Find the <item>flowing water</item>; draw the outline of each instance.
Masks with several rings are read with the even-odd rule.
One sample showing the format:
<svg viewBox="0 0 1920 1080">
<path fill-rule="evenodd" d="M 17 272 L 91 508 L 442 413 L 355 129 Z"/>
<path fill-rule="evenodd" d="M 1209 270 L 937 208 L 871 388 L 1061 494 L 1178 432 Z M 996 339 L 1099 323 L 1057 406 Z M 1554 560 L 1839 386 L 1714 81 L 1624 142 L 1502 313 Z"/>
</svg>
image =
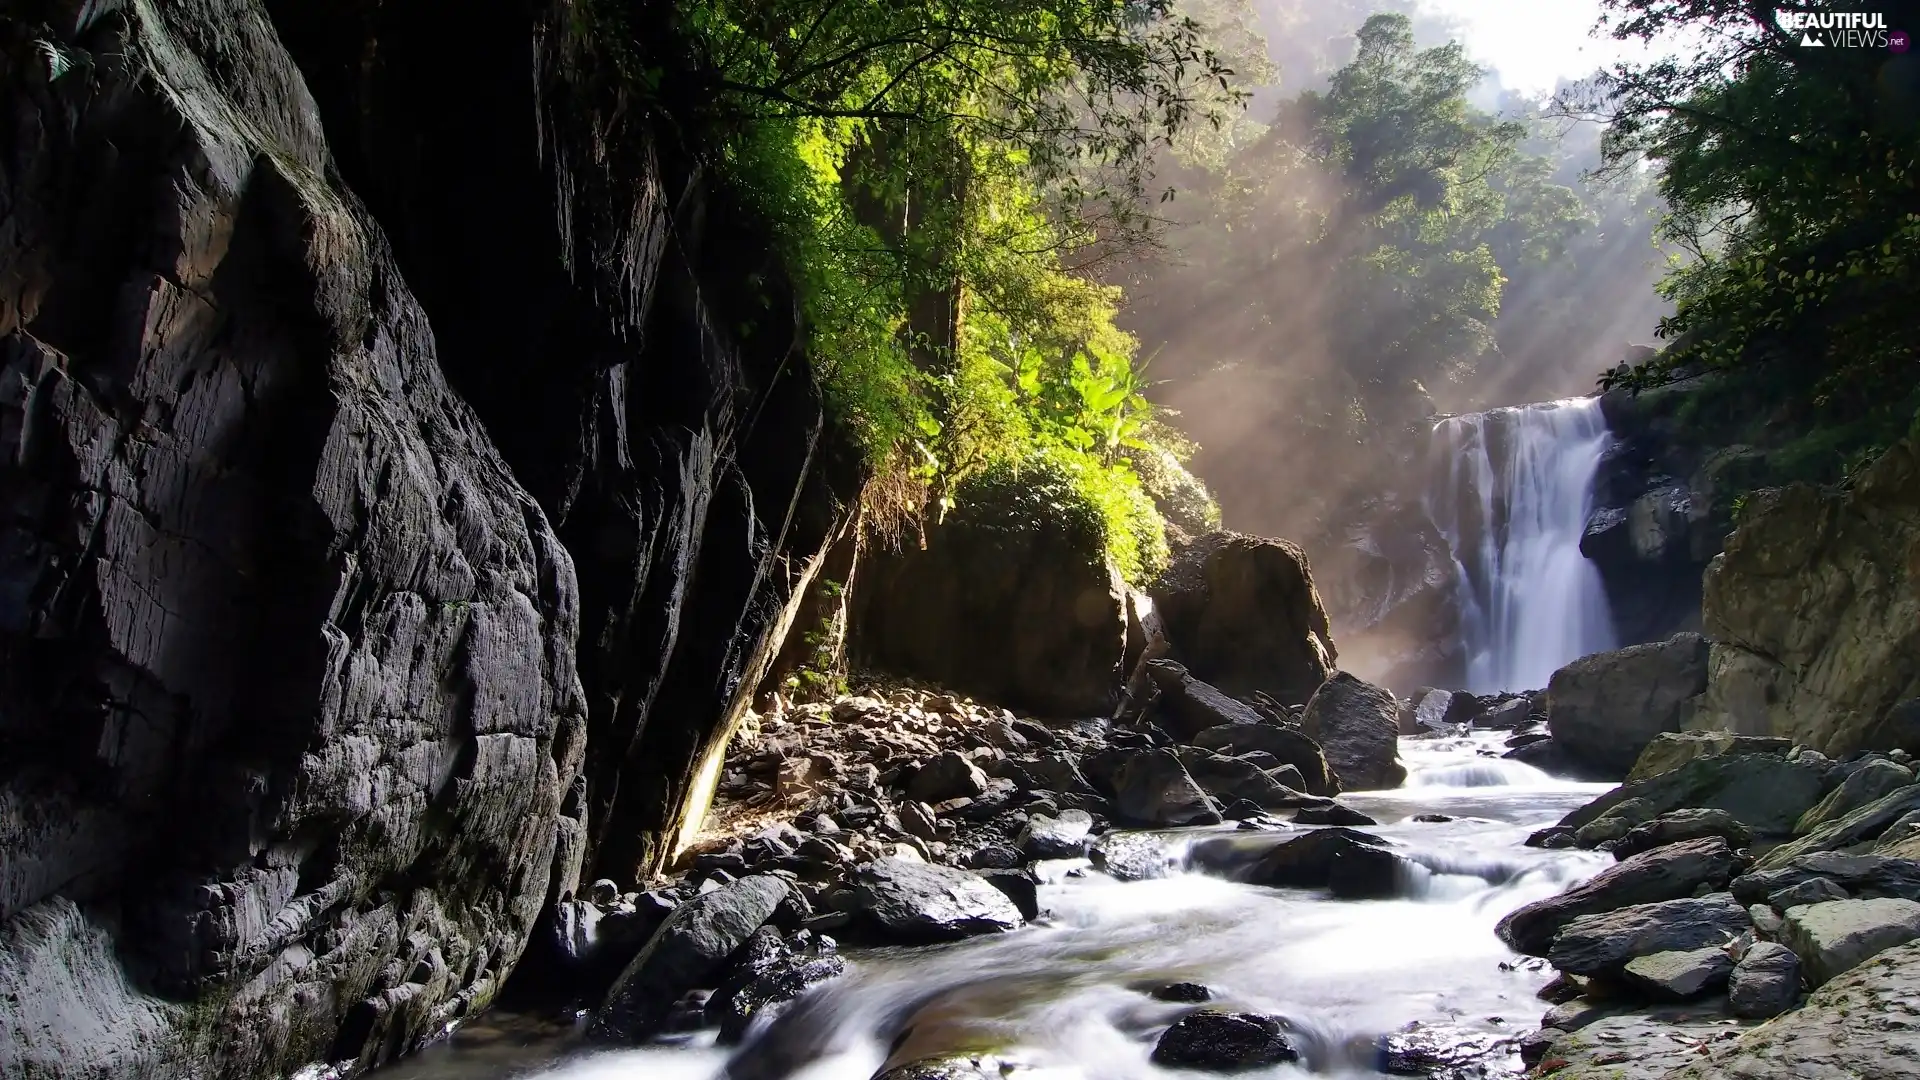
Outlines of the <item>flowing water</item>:
<svg viewBox="0 0 1920 1080">
<path fill-rule="evenodd" d="M 1594 853 L 1526 849 L 1524 836 L 1607 788 L 1559 781 L 1520 763 L 1491 758 L 1496 736 L 1403 741 L 1402 754 L 1412 774 L 1406 788 L 1342 799 L 1382 822 L 1376 831 L 1419 865 L 1397 900 L 1337 901 L 1320 891 L 1258 887 L 1229 880 L 1230 868 L 1291 833 L 1192 828 L 1147 834 L 1177 868 L 1162 879 L 1121 883 L 1072 860 L 1045 864 L 1041 903 L 1052 915 L 1018 932 L 936 948 L 849 950 L 850 974 L 819 988 L 731 1052 L 698 1035 L 679 1045 L 592 1051 L 560 1036 L 486 1022 L 382 1074 L 383 1080 L 681 1080 L 869 1080 L 897 1041 L 896 1061 L 951 1052 L 992 1052 L 1037 1080 L 1117 1080 L 1173 1076 L 1148 1062 L 1154 1034 L 1191 1006 L 1158 1002 L 1140 991 L 1143 985 L 1192 980 L 1213 988 L 1215 1007 L 1277 1014 L 1292 1022 L 1306 1060 L 1254 1075 L 1379 1077 L 1370 1047 L 1378 1036 L 1418 1022 L 1454 1041 L 1512 1039 L 1535 1027 L 1543 1006 L 1533 996 L 1548 975 L 1514 956 L 1493 935 L 1496 920 L 1522 903 L 1551 895 L 1611 861 Z M 1416 814 L 1449 814 L 1451 822 L 1415 822 Z"/>
<path fill-rule="evenodd" d="M 1553 672 L 1573 659 L 1615 647 L 1610 613 L 1597 569 L 1578 549 L 1592 506 L 1593 479 L 1611 438 L 1596 398 L 1579 398 L 1452 417 L 1435 426 L 1433 451 L 1438 470 L 1426 501 L 1429 514 L 1452 548 L 1461 585 L 1462 631 L 1468 655 L 1467 688 L 1477 693 L 1544 688 Z"/>
</svg>

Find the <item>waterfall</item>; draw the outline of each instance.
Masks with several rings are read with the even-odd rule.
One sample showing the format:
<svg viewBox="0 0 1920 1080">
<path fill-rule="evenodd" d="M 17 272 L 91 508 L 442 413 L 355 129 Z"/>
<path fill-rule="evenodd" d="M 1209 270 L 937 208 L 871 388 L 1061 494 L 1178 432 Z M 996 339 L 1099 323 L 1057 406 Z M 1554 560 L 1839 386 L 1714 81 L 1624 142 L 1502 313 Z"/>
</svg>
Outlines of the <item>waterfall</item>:
<svg viewBox="0 0 1920 1080">
<path fill-rule="evenodd" d="M 1579 398 L 1454 417 L 1438 422 L 1433 431 L 1434 476 L 1426 498 L 1428 515 L 1447 540 L 1456 562 L 1467 665 L 1466 687 L 1476 693 L 1543 688 L 1553 672 L 1575 658 L 1614 647 L 1610 613 L 1597 569 L 1578 550 L 1591 508 L 1593 476 L 1611 439 L 1596 398 Z"/>
</svg>

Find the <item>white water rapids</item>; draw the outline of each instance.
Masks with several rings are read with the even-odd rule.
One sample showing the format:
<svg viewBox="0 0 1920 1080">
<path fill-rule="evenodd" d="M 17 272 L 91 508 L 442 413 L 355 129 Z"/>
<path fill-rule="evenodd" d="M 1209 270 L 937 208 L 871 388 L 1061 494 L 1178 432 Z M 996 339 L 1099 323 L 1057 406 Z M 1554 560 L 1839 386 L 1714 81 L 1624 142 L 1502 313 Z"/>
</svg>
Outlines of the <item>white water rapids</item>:
<svg viewBox="0 0 1920 1080">
<path fill-rule="evenodd" d="M 992 1051 L 1032 1080 L 1167 1080 L 1174 1075 L 1148 1061 L 1155 1035 L 1191 1006 L 1160 1002 L 1139 991 L 1141 983 L 1200 982 L 1215 991 L 1209 1007 L 1279 1014 L 1294 1024 L 1307 1061 L 1248 1074 L 1272 1078 L 1375 1077 L 1372 1040 L 1410 1024 L 1438 1025 L 1464 1039 L 1516 1038 L 1535 1026 L 1542 1006 L 1533 996 L 1549 973 L 1519 964 L 1492 932 L 1499 917 L 1524 903 L 1550 895 L 1612 862 L 1602 854 L 1525 848 L 1523 838 L 1606 788 L 1560 781 L 1520 763 L 1491 758 L 1498 736 L 1402 741 L 1411 779 L 1403 789 L 1343 797 L 1342 801 L 1376 818 L 1395 850 L 1425 867 L 1393 901 L 1333 901 L 1324 891 L 1257 887 L 1187 868 L 1160 880 L 1120 883 L 1076 860 L 1046 863 L 1040 904 L 1052 914 L 1021 931 L 934 948 L 848 950 L 851 973 L 808 994 L 777 1022 L 732 1051 L 715 1047 L 710 1036 L 639 1049 L 589 1050 L 568 1039 L 528 1040 L 485 1028 L 490 1021 L 379 1074 L 383 1080 L 868 1080 L 909 1028 L 907 1055 Z M 1295 833 L 1240 831 L 1227 827 L 1149 833 L 1177 861 L 1223 867 Z M 1450 814 L 1447 822 L 1415 822 L 1414 814 Z"/>
<path fill-rule="evenodd" d="M 1579 657 L 1615 647 L 1611 618 L 1599 574 L 1578 548 L 1592 507 L 1592 480 L 1611 439 L 1596 398 L 1579 398 L 1443 419 L 1435 428 L 1433 449 L 1437 472 L 1427 498 L 1428 513 L 1453 550 L 1460 586 L 1463 636 L 1467 654 L 1466 688 L 1476 693 L 1541 689 L 1555 670 Z"/>
</svg>

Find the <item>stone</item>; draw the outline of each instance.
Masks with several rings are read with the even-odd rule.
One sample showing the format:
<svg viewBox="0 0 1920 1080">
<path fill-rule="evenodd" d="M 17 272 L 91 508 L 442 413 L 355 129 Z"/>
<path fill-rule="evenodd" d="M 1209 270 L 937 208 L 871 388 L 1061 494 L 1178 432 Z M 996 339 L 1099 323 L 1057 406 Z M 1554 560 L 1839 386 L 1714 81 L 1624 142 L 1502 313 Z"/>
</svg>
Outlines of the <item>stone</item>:
<svg viewBox="0 0 1920 1080">
<path fill-rule="evenodd" d="M 1683 952 L 1724 947 L 1751 927 L 1747 911 L 1728 894 L 1713 894 L 1630 906 L 1573 919 L 1557 933 L 1546 956 L 1560 971 L 1583 976 L 1618 975 L 1630 961 L 1658 953 Z"/>
<path fill-rule="evenodd" d="M 1851 855 L 1834 852 L 1817 852 L 1796 857 L 1784 866 L 1754 872 L 1735 878 L 1729 886 L 1736 896 L 1747 904 L 1762 901 L 1781 891 L 1817 878 L 1831 881 L 1852 896 L 1869 898 L 1886 897 L 1920 900 L 1920 861 L 1877 855 Z"/>
<path fill-rule="evenodd" d="M 1708 644 L 1698 633 L 1680 633 L 1667 640 L 1583 657 L 1555 672 L 1548 686 L 1548 725 L 1556 743 L 1572 755 L 1624 777 L 1657 734 L 1681 730 L 1692 717 L 1695 699 L 1706 689 Z"/>
<path fill-rule="evenodd" d="M 1532 703 L 1525 697 L 1516 697 L 1492 708 L 1483 715 L 1473 720 L 1474 728 L 1492 730 L 1514 730 L 1527 726 L 1531 721 Z"/>
<path fill-rule="evenodd" d="M 1334 860 L 1343 854 L 1363 848 L 1384 847 L 1386 842 L 1377 836 L 1339 827 L 1328 827 L 1313 830 L 1278 842 L 1256 859 L 1238 876 L 1247 883 L 1276 887 L 1317 888 L 1327 887 L 1331 878 Z"/>
<path fill-rule="evenodd" d="M 1875 759 L 1866 762 L 1848 776 L 1842 783 L 1798 820 L 1794 831 L 1796 835 L 1804 835 L 1829 822 L 1839 820 L 1900 790 L 1914 784 L 1914 774 L 1910 769 L 1884 759 Z"/>
<path fill-rule="evenodd" d="M 1325 807 L 1304 807 L 1297 811 L 1293 819 L 1295 824 L 1310 825 L 1364 826 L 1374 826 L 1380 824 L 1375 819 L 1342 804 L 1336 803 Z"/>
<path fill-rule="evenodd" d="M 1538 1054 L 1534 1075 L 1553 1080 L 1665 1080 L 1678 1068 L 1700 1060 L 1703 1048 L 1738 1037 L 1719 1000 L 1710 998 L 1695 1002 L 1638 1009 L 1611 1009 L 1575 1031 L 1559 1031 Z"/>
<path fill-rule="evenodd" d="M 844 959 L 829 951 L 790 949 L 770 927 L 763 927 L 748 943 L 705 1005 L 705 1021 L 718 1027 L 721 1044 L 739 1044 L 747 1035 L 750 1025 L 770 1023 L 788 1005 L 815 986 L 841 976 L 847 968 Z M 764 935 L 772 935 L 770 943 Z"/>
<path fill-rule="evenodd" d="M 1736 964 L 1723 946 L 1698 949 L 1652 953 L 1629 960 L 1621 970 L 1622 980 L 1651 999 L 1661 1001 L 1687 1001 L 1717 992 L 1726 984 Z"/>
<path fill-rule="evenodd" d="M 1850 894 L 1830 879 L 1822 877 L 1813 877 L 1770 894 L 1767 899 L 1768 905 L 1782 912 L 1794 907 L 1852 898 Z"/>
<path fill-rule="evenodd" d="M 1278 1018 L 1254 1014 L 1201 1010 L 1180 1018 L 1158 1038 L 1150 1059 L 1163 1067 L 1219 1072 L 1244 1071 L 1297 1061 L 1300 1055 L 1288 1033 L 1287 1024 Z"/>
<path fill-rule="evenodd" d="M 1330 769 L 1320 744 L 1300 730 L 1260 721 L 1215 725 L 1199 732 L 1192 738 L 1193 745 L 1221 753 L 1242 753 L 1253 751 L 1269 753 L 1281 762 L 1296 768 L 1305 782 L 1301 790 L 1317 796 L 1328 796 L 1339 793 L 1340 788 Z"/>
<path fill-rule="evenodd" d="M 1118 758 L 1111 774 L 1112 796 L 1115 813 L 1127 823 L 1149 827 L 1218 824 L 1222 819 L 1215 804 L 1186 771 L 1175 752 L 1167 749 L 1116 751 Z"/>
<path fill-rule="evenodd" d="M 1064 859 L 1084 857 L 1090 845 L 1090 833 L 1093 823 L 1092 817 L 1083 810 L 1063 810 L 1057 817 L 1037 815 L 1030 817 L 1017 842 L 1026 856 L 1032 859 Z"/>
<path fill-rule="evenodd" d="M 852 881 L 859 913 L 887 940 L 910 944 L 949 941 L 976 935 L 1010 931 L 1022 925 L 1020 912 L 1006 895 L 979 874 L 955 868 L 908 861 L 893 857 L 878 859 L 857 868 Z"/>
<path fill-rule="evenodd" d="M 948 750 L 937 754 L 916 772 L 907 786 L 906 792 L 909 798 L 928 804 L 937 804 L 954 798 L 973 798 L 985 794 L 988 786 L 988 778 L 982 770 L 964 755 L 956 751 Z"/>
<path fill-rule="evenodd" d="M 1507 1071 L 1499 1058 L 1511 1055 L 1514 1041 L 1507 1035 L 1448 1024 L 1415 1022 L 1397 1032 L 1390 1033 L 1377 1040 L 1373 1065 L 1377 1071 L 1393 1076 L 1449 1079 L 1499 1076 Z"/>
<path fill-rule="evenodd" d="M 907 833 L 925 840 L 934 840 L 939 838 L 939 830 L 936 818 L 931 808 L 921 801 L 909 799 L 900 806 L 899 815 L 902 827 Z"/>
<path fill-rule="evenodd" d="M 1920 903 L 1905 899 L 1880 898 L 1837 900 L 1786 910 L 1780 940 L 1799 956 L 1809 984 L 1818 987 L 1882 951 L 1920 938 Z"/>
<path fill-rule="evenodd" d="M 1817 989 L 1802 1006 L 1712 1048 L 1710 1053 L 1669 1074 L 1665 1080 L 1783 1080 L 1920 1080 L 1920 1054 L 1915 1054 L 1915 1032 L 1920 1030 L 1920 942 L 1889 949 Z"/>
<path fill-rule="evenodd" d="M 1626 778 L 1629 782 L 1645 779 L 1672 771 L 1697 758 L 1754 755 L 1785 755 L 1794 745 L 1793 740 L 1779 737 L 1742 735 L 1721 731 L 1661 732 L 1647 745 Z"/>
<path fill-rule="evenodd" d="M 588 1033 L 596 1039 L 644 1040 L 656 1032 L 678 1000 L 688 991 L 713 984 L 707 980 L 719 974 L 729 958 L 763 926 L 789 894 L 788 882 L 774 876 L 754 875 L 703 894 L 678 906 L 623 972 L 594 1017 Z"/>
<path fill-rule="evenodd" d="M 1577 831 L 1563 826 L 1550 826 L 1534 831 L 1525 840 L 1523 846 L 1554 850 L 1571 848 L 1577 846 Z"/>
<path fill-rule="evenodd" d="M 1771 939 L 1776 937 L 1784 922 L 1780 913 L 1767 904 L 1748 904 L 1748 913 L 1753 922 L 1756 934 L 1762 938 Z"/>
<path fill-rule="evenodd" d="M 1920 784 L 1899 789 L 1842 817 L 1823 823 L 1805 835 L 1776 847 L 1761 858 L 1756 865 L 1758 869 L 1769 870 L 1784 866 L 1807 854 L 1837 851 L 1874 841 L 1903 816 L 1920 809 Z"/>
<path fill-rule="evenodd" d="M 1799 818 L 1829 791 L 1828 770 L 1814 762 L 1792 761 L 1772 753 L 1697 757 L 1668 772 L 1625 783 L 1564 817 L 1561 824 L 1578 829 L 1607 816 L 1623 821 L 1628 829 L 1679 809 L 1721 809 L 1748 828 L 1756 839 L 1789 837 Z"/>
<path fill-rule="evenodd" d="M 1759 941 L 1749 946 L 1731 973 L 1728 989 L 1729 1010 L 1736 1016 L 1747 1019 L 1768 1019 L 1792 1008 L 1801 991 L 1800 960 L 1793 950 L 1777 942 Z"/>
<path fill-rule="evenodd" d="M 977 872 L 981 878 L 998 890 L 1010 900 L 1023 919 L 1030 921 L 1037 920 L 1040 916 L 1038 897 L 1038 880 L 1031 871 L 1020 869 L 988 869 Z"/>
<path fill-rule="evenodd" d="M 1334 673 L 1314 691 L 1301 718 L 1302 732 L 1319 742 L 1332 773 L 1345 791 L 1372 790 L 1399 787 L 1406 779 L 1406 770 L 1398 758 L 1397 701 L 1390 691 L 1365 682 L 1345 672 Z"/>
<path fill-rule="evenodd" d="M 1221 804 L 1246 799 L 1271 809 L 1297 805 L 1304 796 L 1300 790 L 1288 787 L 1251 762 L 1191 746 L 1175 748 L 1174 753 L 1193 780 L 1211 797 Z"/>
<path fill-rule="evenodd" d="M 1515 951 L 1538 956 L 1548 955 L 1557 934 L 1575 919 L 1633 906 L 1689 897 L 1700 887 L 1721 888 L 1741 869 L 1742 863 L 1723 838 L 1711 837 L 1658 847 L 1613 865 L 1594 877 L 1554 897 L 1527 904 L 1502 918 L 1495 931 Z"/>
<path fill-rule="evenodd" d="M 1112 832 L 1100 837 L 1090 853 L 1092 865 L 1119 881 L 1151 880 L 1167 876 L 1178 863 L 1178 859 L 1170 852 L 1168 846 L 1152 835 L 1122 832 Z"/>
<path fill-rule="evenodd" d="M 1301 704 L 1331 672 L 1337 659 L 1329 621 L 1304 552 L 1291 542 L 1217 531 L 1199 537 L 1176 552 L 1164 572 L 1149 590 L 1177 655 L 1187 663 L 1194 676 L 1238 697 L 1263 692 L 1285 705 Z"/>
<path fill-rule="evenodd" d="M 1266 722 L 1256 710 L 1214 686 L 1192 676 L 1185 665 L 1164 658 L 1146 661 L 1146 670 L 1159 692 L 1150 715 L 1181 741 L 1191 740 L 1198 732 L 1215 726 Z"/>
<path fill-rule="evenodd" d="M 1155 1000 L 1180 1003 L 1203 1003 L 1212 999 L 1213 995 L 1209 988 L 1201 984 L 1190 982 L 1177 982 L 1152 986 L 1145 992 Z"/>
<path fill-rule="evenodd" d="M 1335 851 L 1328 869 L 1327 886 L 1334 897 L 1341 899 L 1387 899 L 1404 893 L 1412 872 L 1412 864 L 1385 848 L 1348 845 Z"/>
<path fill-rule="evenodd" d="M 1839 759 L 1864 751 L 1914 747 L 1920 709 L 1904 710 L 1920 681 L 1920 565 L 1910 556 L 1920 532 L 1920 442 L 1910 435 L 1858 472 L 1846 491 L 1828 491 L 1801 483 L 1757 492 L 1748 498 L 1738 525 L 1704 575 L 1703 626 L 1715 643 L 1709 690 L 1701 710 L 1703 726 L 1787 736 Z"/>
<path fill-rule="evenodd" d="M 1025 862 L 1020 852 L 1009 846 L 998 844 L 987 844 L 973 850 L 967 861 L 969 868 L 982 870 L 997 869 L 1017 869 Z"/>
<path fill-rule="evenodd" d="M 1746 848 L 1752 841 L 1752 833 L 1747 827 L 1725 811 L 1716 809 L 1684 809 L 1668 812 L 1648 822 L 1633 827 L 1621 836 L 1610 849 L 1616 859 L 1624 859 L 1665 844 L 1714 836 L 1722 837 L 1734 849 Z"/>
</svg>

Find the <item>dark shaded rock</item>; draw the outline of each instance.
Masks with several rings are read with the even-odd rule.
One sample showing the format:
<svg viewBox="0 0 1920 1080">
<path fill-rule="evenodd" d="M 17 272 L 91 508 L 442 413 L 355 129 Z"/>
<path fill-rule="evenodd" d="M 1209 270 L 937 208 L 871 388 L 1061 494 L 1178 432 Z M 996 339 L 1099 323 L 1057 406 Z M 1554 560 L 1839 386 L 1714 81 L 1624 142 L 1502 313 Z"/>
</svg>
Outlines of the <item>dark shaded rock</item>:
<svg viewBox="0 0 1920 1080">
<path fill-rule="evenodd" d="M 1793 950 L 1782 944 L 1762 941 L 1750 945 L 1731 973 L 1728 992 L 1730 1011 L 1736 1016 L 1748 1019 L 1768 1019 L 1792 1008 L 1801 991 L 1800 960 Z"/>
<path fill-rule="evenodd" d="M 1722 838 L 1712 837 L 1659 847 L 1622 861 L 1558 896 L 1525 905 L 1501 919 L 1496 931 L 1502 940 L 1519 952 L 1539 956 L 1548 955 L 1557 935 L 1575 919 L 1625 907 L 1689 897 L 1700 887 L 1721 888 L 1742 868 L 1742 862 Z"/>
<path fill-rule="evenodd" d="M 1296 1061 L 1300 1057 L 1282 1019 L 1254 1014 L 1204 1010 L 1184 1016 L 1159 1037 L 1150 1060 L 1164 1067 L 1220 1072 L 1243 1071 Z"/>
<path fill-rule="evenodd" d="M 1422 813 L 1413 815 L 1409 820 L 1420 823 L 1444 823 L 1457 820 L 1454 816 L 1436 813 Z"/>
<path fill-rule="evenodd" d="M 1797 820 L 1829 790 L 1827 767 L 1768 754 L 1703 757 L 1689 760 L 1677 768 L 1642 780 L 1628 782 L 1564 817 L 1561 824 L 1578 829 L 1610 816 L 1624 824 L 1620 834 L 1659 815 L 1681 809 L 1722 809 L 1749 828 L 1757 839 L 1789 836 Z"/>
<path fill-rule="evenodd" d="M 1824 823 L 1806 835 L 1775 848 L 1760 859 L 1758 865 L 1763 870 L 1784 866 L 1807 854 L 1839 850 L 1876 839 L 1898 820 L 1920 809 L 1920 785 L 1913 785 L 1893 792 L 1840 818 Z"/>
<path fill-rule="evenodd" d="M 718 992 L 706 1004 L 708 1022 L 719 1021 L 720 1041 L 724 1044 L 738 1043 L 745 1038 L 751 1025 L 768 1023 L 789 1005 L 814 987 L 845 974 L 847 964 L 839 955 L 829 953 L 816 955 L 794 954 L 782 959 L 750 982 L 729 994 Z"/>
<path fill-rule="evenodd" d="M 1379 837 L 1345 828 L 1331 827 L 1316 829 L 1280 842 L 1264 853 L 1240 874 L 1241 879 L 1253 884 L 1280 887 L 1321 888 L 1328 886 L 1335 859 L 1344 853 L 1367 848 L 1385 847 L 1386 842 Z"/>
<path fill-rule="evenodd" d="M 1245 821 L 1267 817 L 1267 809 L 1250 800 L 1242 799 L 1234 802 L 1223 808 L 1221 812 L 1223 819 L 1229 821 Z"/>
<path fill-rule="evenodd" d="M 1038 898 L 1038 880 L 1032 872 L 1022 869 L 988 869 L 977 871 L 978 876 L 1003 894 L 1012 903 L 1023 919 L 1033 921 L 1040 917 Z"/>
<path fill-rule="evenodd" d="M 1514 1038 L 1483 1031 L 1475 1031 L 1444 1024 L 1414 1023 L 1402 1030 L 1380 1037 L 1375 1048 L 1374 1069 L 1392 1076 L 1418 1077 L 1430 1080 L 1467 1080 L 1504 1075 L 1503 1064 L 1493 1059 L 1512 1053 L 1515 1046 Z"/>
<path fill-rule="evenodd" d="M 1174 736 L 1183 741 L 1189 740 L 1200 731 L 1219 725 L 1266 722 L 1256 710 L 1213 686 L 1192 676 L 1185 666 L 1172 660 L 1156 659 L 1147 662 L 1147 672 L 1159 690 L 1151 715 Z"/>
<path fill-rule="evenodd" d="M 1176 864 L 1166 845 L 1150 834 L 1113 832 L 1101 837 L 1090 852 L 1090 858 L 1094 866 L 1118 880 L 1126 881 L 1147 880 L 1166 876 Z"/>
<path fill-rule="evenodd" d="M 1836 900 L 1790 909 L 1785 914 L 1779 940 L 1799 955 L 1808 984 L 1818 986 L 1855 967 L 1883 951 L 1920 938 L 1920 902 L 1894 898 Z"/>
<path fill-rule="evenodd" d="M 1658 953 L 1683 952 L 1727 946 L 1752 925 L 1745 909 L 1726 893 L 1629 906 L 1572 920 L 1556 936 L 1546 956 L 1558 970 L 1576 975 L 1595 976 L 1618 974 L 1629 961 Z"/>
<path fill-rule="evenodd" d="M 1695 700 L 1706 688 L 1708 644 L 1698 633 L 1680 633 L 1667 640 L 1584 657 L 1555 672 L 1548 687 L 1548 725 L 1557 745 L 1573 756 L 1624 777 L 1647 746 L 1659 733 L 1679 731 L 1692 716 Z"/>
<path fill-rule="evenodd" d="M 688 991 L 709 983 L 728 960 L 766 922 L 789 893 L 789 885 L 779 878 L 757 874 L 704 894 L 677 907 L 623 973 L 594 1017 L 589 1034 L 598 1039 L 644 1040 L 657 1030 L 676 1001 Z"/>
<path fill-rule="evenodd" d="M 1286 808 L 1299 805 L 1303 799 L 1312 798 L 1296 788 L 1291 788 L 1253 763 L 1236 757 L 1229 757 L 1195 747 L 1187 746 L 1175 749 L 1176 755 L 1191 777 L 1209 796 L 1222 803 L 1245 799 L 1270 809 Z"/>
<path fill-rule="evenodd" d="M 1582 781 L 1592 782 L 1613 779 L 1615 775 L 1572 753 L 1549 735 L 1520 745 L 1501 755 L 1506 759 L 1517 761 L 1541 770 L 1553 776 Z"/>
<path fill-rule="evenodd" d="M 1676 1002 L 1691 1000 L 1719 992 L 1726 982 L 1736 964 L 1726 948 L 1717 945 L 1698 949 L 1658 952 L 1634 958 L 1626 962 L 1620 973 L 1622 981 L 1652 1000 Z"/>
<path fill-rule="evenodd" d="M 987 791 L 988 779 L 982 770 L 964 755 L 951 749 L 936 755 L 914 774 L 906 789 L 909 798 L 928 804 L 937 804 L 951 799 L 978 797 Z"/>
<path fill-rule="evenodd" d="M 1181 1003 L 1201 1003 L 1211 1000 L 1213 995 L 1209 988 L 1201 984 L 1189 982 L 1177 982 L 1152 986 L 1145 991 L 1148 995 L 1156 1000 Z"/>
<path fill-rule="evenodd" d="M 1398 759 L 1397 701 L 1391 692 L 1358 679 L 1345 672 L 1336 672 L 1314 691 L 1302 716 L 1302 732 L 1319 742 L 1329 766 L 1344 791 L 1395 788 L 1405 781 L 1406 771 Z"/>
<path fill-rule="evenodd" d="M 1222 820 L 1214 803 L 1187 772 L 1174 751 L 1167 749 L 1110 751 L 1096 757 L 1112 756 L 1112 767 L 1108 773 L 1115 813 L 1125 823 L 1145 826 L 1179 826 L 1218 823 Z"/>
<path fill-rule="evenodd" d="M 1524 846 L 1547 849 L 1563 849 L 1576 847 L 1576 831 L 1564 826 L 1550 826 L 1535 831 L 1528 836 L 1524 842 Z"/>
<path fill-rule="evenodd" d="M 1330 806 L 1318 807 L 1304 807 L 1297 811 L 1293 819 L 1296 824 L 1309 825 L 1374 826 L 1379 824 L 1375 819 L 1342 804 L 1336 803 Z"/>
<path fill-rule="evenodd" d="M 1094 819 L 1084 811 L 1064 810 L 1056 818 L 1036 814 L 1029 819 L 1018 840 L 1021 849 L 1027 857 L 1034 859 L 1055 859 L 1078 858 L 1086 854 L 1091 842 L 1090 834 Z"/>
<path fill-rule="evenodd" d="M 1024 861 L 1019 851 L 1009 846 L 997 844 L 988 844 L 975 849 L 969 856 L 967 865 L 971 868 L 979 870 L 1002 869 L 1015 869 L 1021 866 Z"/>
<path fill-rule="evenodd" d="M 1665 844 L 1716 836 L 1726 840 L 1729 846 L 1738 849 L 1747 847 L 1752 841 L 1752 834 L 1745 826 L 1723 810 L 1711 809 L 1682 809 L 1663 814 L 1653 820 L 1629 829 L 1610 849 L 1617 859 L 1624 859 Z"/>
<path fill-rule="evenodd" d="M 1340 788 L 1330 769 L 1320 744 L 1300 730 L 1264 722 L 1246 722 L 1220 725 L 1198 732 L 1193 738 L 1193 745 L 1221 753 L 1265 752 L 1299 771 L 1305 782 L 1304 790 L 1313 795 L 1328 796 L 1339 793 Z"/>
<path fill-rule="evenodd" d="M 1813 877 L 1768 895 L 1767 902 L 1773 908 L 1782 911 L 1798 906 L 1852 898 L 1849 893 L 1830 879 L 1822 877 Z"/>
<path fill-rule="evenodd" d="M 1010 931 L 1021 924 L 1021 915 L 1009 898 L 981 875 L 956 868 L 885 858 L 861 866 L 855 871 L 854 888 L 861 914 L 888 939 L 908 943 L 947 941 L 980 934 Z"/>
<path fill-rule="evenodd" d="M 1852 896 L 1865 898 L 1886 897 L 1920 900 L 1920 861 L 1873 855 L 1852 855 L 1836 852 L 1815 852 L 1794 858 L 1784 866 L 1755 871 L 1735 878 L 1728 887 L 1744 903 L 1760 903 L 1777 893 L 1816 879 L 1830 880 Z"/>
<path fill-rule="evenodd" d="M 1406 860 L 1383 848 L 1348 845 L 1334 852 L 1328 871 L 1328 887 L 1335 897 L 1343 899 L 1386 899 L 1402 894 L 1410 867 Z"/>
<path fill-rule="evenodd" d="M 1203 535 L 1179 552 L 1150 591 L 1177 654 L 1199 678 L 1239 697 L 1261 691 L 1288 705 L 1304 702 L 1332 670 L 1337 658 L 1327 616 L 1303 551 L 1287 542 L 1224 532 Z"/>
</svg>

